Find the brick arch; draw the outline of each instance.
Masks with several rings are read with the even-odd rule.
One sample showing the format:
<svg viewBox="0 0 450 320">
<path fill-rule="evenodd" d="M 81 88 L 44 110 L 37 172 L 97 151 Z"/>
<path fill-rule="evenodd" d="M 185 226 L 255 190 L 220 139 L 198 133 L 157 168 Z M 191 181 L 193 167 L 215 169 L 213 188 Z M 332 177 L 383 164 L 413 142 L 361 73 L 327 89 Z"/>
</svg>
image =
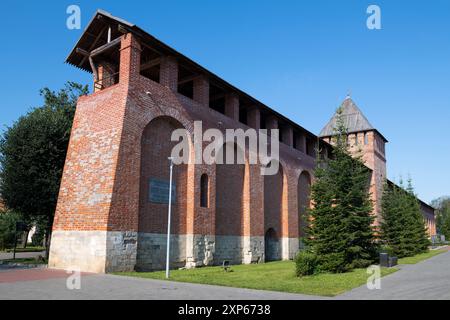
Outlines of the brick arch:
<svg viewBox="0 0 450 320">
<path fill-rule="evenodd" d="M 172 130 L 184 128 L 180 122 L 173 118 L 166 116 L 162 116 L 154 119 L 144 128 L 141 140 L 141 157 L 139 199 L 138 230 L 138 247 L 136 268 L 140 270 L 152 270 L 164 268 L 165 259 L 168 203 L 164 203 L 164 187 L 168 185 L 169 179 L 169 164 L 168 159 L 172 149 L 178 142 L 171 142 Z M 171 247 L 171 267 L 185 266 L 185 250 L 183 250 L 186 232 L 187 196 L 187 164 L 174 165 L 173 178 L 175 193 L 174 203 L 172 209 L 171 232 L 174 240 Z M 157 186 L 162 187 L 162 191 L 157 192 Z M 150 189 L 151 183 L 155 188 Z"/>
<path fill-rule="evenodd" d="M 307 210 L 310 206 L 310 199 L 311 185 L 312 181 L 311 174 L 307 170 L 303 170 L 298 178 L 297 191 L 298 225 L 298 233 L 299 237 L 305 237 L 306 220 L 305 215 Z"/>
<path fill-rule="evenodd" d="M 270 252 L 265 252 L 265 259 L 268 261 L 277 260 L 281 260 L 281 241 L 280 236 L 282 232 L 283 204 L 284 180 L 284 172 L 282 164 L 279 162 L 279 171 L 274 175 L 264 175 L 264 227 L 265 237 L 275 234 L 279 236 L 269 239 L 265 239 L 266 244 L 270 240 L 270 246 L 265 248 L 270 248 Z M 268 233 L 269 229 L 272 232 Z"/>
<path fill-rule="evenodd" d="M 242 262 L 241 238 L 243 234 L 243 200 L 244 186 L 245 164 L 226 164 L 224 160 L 223 164 L 216 163 L 216 187 L 215 206 L 216 210 L 215 215 L 215 250 L 214 259 L 216 264 L 220 263 L 224 260 L 230 260 L 234 263 L 238 263 Z M 224 144 L 218 154 L 221 158 L 226 159 L 227 150 L 226 146 L 232 147 L 237 152 L 241 153 L 243 152 L 236 144 L 228 142 Z"/>
</svg>

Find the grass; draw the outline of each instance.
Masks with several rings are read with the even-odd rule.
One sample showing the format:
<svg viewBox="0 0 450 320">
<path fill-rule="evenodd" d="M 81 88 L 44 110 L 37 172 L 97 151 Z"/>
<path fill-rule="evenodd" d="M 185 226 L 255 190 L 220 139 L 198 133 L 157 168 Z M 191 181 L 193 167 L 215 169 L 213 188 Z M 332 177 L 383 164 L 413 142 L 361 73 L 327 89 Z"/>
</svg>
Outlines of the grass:
<svg viewBox="0 0 450 320">
<path fill-rule="evenodd" d="M 439 250 L 431 250 L 427 252 L 423 253 L 410 257 L 400 258 L 398 261 L 399 264 L 415 264 L 424 260 L 428 259 L 432 257 L 448 251 L 449 250 L 443 249 Z"/>
<path fill-rule="evenodd" d="M 23 252 L 40 252 L 45 250 L 45 248 L 44 247 L 36 246 L 28 246 L 25 248 L 16 248 L 16 253 Z M 14 249 L 13 248 L 9 248 L 4 252 L 13 252 Z"/>
<path fill-rule="evenodd" d="M 48 262 L 44 259 L 45 260 L 39 260 L 35 258 L 15 258 L 17 259 L 12 259 L 0 260 L 0 263 L 7 263 L 5 264 L 14 263 L 18 263 L 27 265 L 30 264 L 45 264 Z"/>
<path fill-rule="evenodd" d="M 358 287 L 366 283 L 369 276 L 366 272 L 366 269 L 356 269 L 351 272 L 340 274 L 321 274 L 299 278 L 295 276 L 295 264 L 291 261 L 278 261 L 263 264 L 243 265 L 232 266 L 231 272 L 224 272 L 222 267 L 207 267 L 185 270 L 175 270 L 171 271 L 171 280 L 175 281 L 225 286 L 232 287 L 266 290 L 314 295 L 329 296 L 334 296 L 345 292 L 353 288 Z M 158 271 L 156 272 L 129 272 L 115 273 L 119 275 L 165 280 L 165 271 Z M 382 268 L 382 276 L 390 274 L 398 270 L 393 268 L 390 269 Z"/>
</svg>

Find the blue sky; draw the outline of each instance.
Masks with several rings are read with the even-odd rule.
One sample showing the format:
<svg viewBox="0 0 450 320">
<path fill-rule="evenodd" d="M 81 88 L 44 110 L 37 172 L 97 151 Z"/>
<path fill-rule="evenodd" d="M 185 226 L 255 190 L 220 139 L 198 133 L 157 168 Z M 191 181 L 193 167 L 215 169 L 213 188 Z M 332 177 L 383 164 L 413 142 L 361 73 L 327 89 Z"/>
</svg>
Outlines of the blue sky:
<svg viewBox="0 0 450 320">
<path fill-rule="evenodd" d="M 1 97 L 0 126 L 2 130 L 29 109 L 42 103 L 38 90 L 46 86 L 57 90 L 68 80 L 91 84 L 91 75 L 63 63 L 82 31 L 66 29 L 66 7 L 71 4 L 78 4 L 82 11 L 82 30 L 86 25 L 96 10 L 100 8 L 134 23 L 246 92 L 317 134 L 330 118 L 350 89 L 353 98 L 374 126 L 391 142 L 387 145 L 388 177 L 397 180 L 400 175 L 412 177 L 417 191 L 422 199 L 429 201 L 437 197 L 450 194 L 450 142 L 448 134 L 450 119 L 450 1 L 443 0 L 423 1 L 365 1 L 361 0 L 323 1 L 213 1 L 207 0 L 173 1 L 11 1 L 2 7 L 0 18 L 3 29 L 2 37 L 0 91 Z M 372 3 L 381 7 L 382 30 L 367 30 L 366 25 L 366 9 Z"/>
</svg>

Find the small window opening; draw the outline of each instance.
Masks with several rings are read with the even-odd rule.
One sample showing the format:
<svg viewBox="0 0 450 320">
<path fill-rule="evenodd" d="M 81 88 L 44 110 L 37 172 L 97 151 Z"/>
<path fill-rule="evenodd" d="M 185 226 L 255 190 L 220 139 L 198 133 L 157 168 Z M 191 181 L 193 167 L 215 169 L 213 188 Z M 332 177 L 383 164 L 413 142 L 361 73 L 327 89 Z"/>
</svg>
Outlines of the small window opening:
<svg viewBox="0 0 450 320">
<path fill-rule="evenodd" d="M 209 181 L 208 176 L 205 174 L 204 173 L 201 177 L 200 186 L 200 206 L 204 208 L 207 208 L 208 206 L 208 201 L 209 195 L 208 197 Z"/>
</svg>

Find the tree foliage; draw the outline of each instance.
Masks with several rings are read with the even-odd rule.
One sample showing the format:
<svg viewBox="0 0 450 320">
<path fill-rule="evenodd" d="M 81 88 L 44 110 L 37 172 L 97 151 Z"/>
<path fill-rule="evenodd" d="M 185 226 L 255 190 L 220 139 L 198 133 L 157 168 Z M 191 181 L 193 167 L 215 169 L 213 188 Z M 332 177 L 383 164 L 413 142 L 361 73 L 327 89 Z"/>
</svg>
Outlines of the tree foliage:
<svg viewBox="0 0 450 320">
<path fill-rule="evenodd" d="M 392 184 L 385 183 L 382 200 L 381 240 L 388 248 L 391 253 L 399 257 L 405 257 L 410 256 L 427 251 L 429 244 L 426 228 L 418 199 L 414 192 L 411 180 L 409 180 L 406 188 L 401 180 L 400 187 Z"/>
<path fill-rule="evenodd" d="M 446 239 L 450 239 L 450 197 L 442 197 L 432 201 L 431 205 L 437 209 L 436 216 L 436 225 L 438 233 L 444 235 Z"/>
<path fill-rule="evenodd" d="M 377 248 L 374 239 L 374 231 L 373 226 L 374 218 L 372 214 L 373 206 L 370 196 L 369 187 L 371 172 L 364 164 L 361 156 L 352 157 L 348 150 L 348 137 L 347 128 L 345 127 L 341 110 L 338 110 L 338 121 L 335 129 L 334 146 L 330 159 L 318 159 L 315 171 L 315 181 L 311 189 L 311 199 L 314 207 L 308 211 L 310 224 L 307 230 L 308 235 L 306 242 L 309 251 L 317 256 L 316 266 L 320 271 L 333 272 L 345 272 L 355 268 L 368 266 L 376 258 Z"/>
<path fill-rule="evenodd" d="M 40 91 L 41 95 L 44 99 L 44 106 L 33 109 L 24 116 L 20 117 L 12 126 L 8 128 L 0 138 L 0 194 L 7 207 L 12 210 L 21 213 L 25 219 L 46 219 L 47 231 L 51 228 L 57 199 L 73 118 L 78 97 L 88 93 L 88 87 L 76 83 L 68 82 L 65 87 L 57 92 L 45 88 Z"/>
<path fill-rule="evenodd" d="M 14 243 L 15 235 L 16 222 L 20 221 L 21 219 L 20 215 L 14 212 L 10 211 L 6 211 L 4 212 L 0 212 L 0 250 L 4 250 L 4 249 L 13 247 Z"/>
</svg>

